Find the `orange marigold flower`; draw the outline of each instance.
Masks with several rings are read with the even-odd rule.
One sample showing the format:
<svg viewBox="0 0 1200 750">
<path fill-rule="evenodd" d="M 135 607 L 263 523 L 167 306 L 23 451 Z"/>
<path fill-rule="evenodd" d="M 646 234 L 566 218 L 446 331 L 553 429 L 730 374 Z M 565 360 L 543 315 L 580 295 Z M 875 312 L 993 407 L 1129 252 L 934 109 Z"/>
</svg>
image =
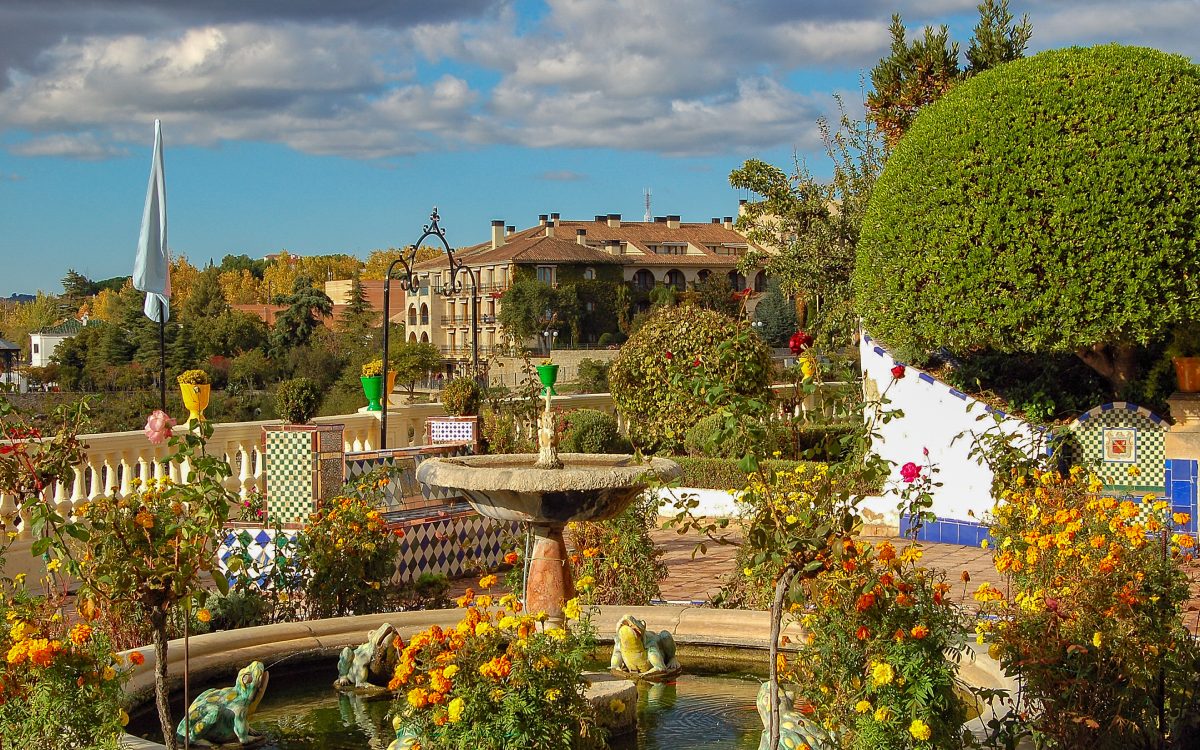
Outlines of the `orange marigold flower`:
<svg viewBox="0 0 1200 750">
<path fill-rule="evenodd" d="M 870 636 L 870 630 L 865 626 L 859 626 L 856 631 L 856 638 L 859 640 L 867 640 Z"/>
<path fill-rule="evenodd" d="M 919 640 L 923 639 L 929 635 L 929 628 L 923 624 L 918 624 L 911 629 L 910 633 L 913 638 Z"/>
<path fill-rule="evenodd" d="M 599 548 L 595 547 L 590 547 L 583 550 L 582 553 L 584 557 L 591 558 L 597 557 L 600 553 Z"/>
<path fill-rule="evenodd" d="M 506 654 L 495 658 L 480 666 L 479 670 L 482 675 L 491 679 L 500 680 L 508 677 L 512 670 L 512 665 Z"/>
<path fill-rule="evenodd" d="M 503 560 L 505 564 L 512 565 L 516 564 L 520 558 L 516 552 L 509 552 L 504 556 Z"/>
<path fill-rule="evenodd" d="M 857 601 L 855 606 L 857 612 L 863 612 L 873 606 L 876 598 L 874 593 L 869 592 L 860 596 Z"/>
<path fill-rule="evenodd" d="M 88 624 L 80 623 L 71 628 L 68 635 L 70 641 L 77 646 L 82 646 L 92 637 L 92 629 Z"/>
<path fill-rule="evenodd" d="M 879 544 L 877 548 L 878 559 L 884 562 L 890 561 L 896 558 L 896 550 L 890 543 L 885 541 Z"/>
<path fill-rule="evenodd" d="M 483 577 L 479 581 L 479 586 L 483 589 L 488 589 L 496 585 L 498 581 L 498 577 L 492 573 Z"/>
<path fill-rule="evenodd" d="M 135 651 L 129 654 L 129 659 L 132 664 L 138 666 L 144 664 L 145 658 L 141 652 Z"/>
</svg>

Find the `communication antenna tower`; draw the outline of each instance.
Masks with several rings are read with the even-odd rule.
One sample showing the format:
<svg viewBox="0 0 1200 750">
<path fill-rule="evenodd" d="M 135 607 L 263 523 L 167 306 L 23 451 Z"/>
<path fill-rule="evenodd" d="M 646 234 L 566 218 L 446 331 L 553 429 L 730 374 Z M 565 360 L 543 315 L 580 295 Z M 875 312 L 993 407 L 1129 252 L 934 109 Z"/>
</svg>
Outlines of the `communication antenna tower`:
<svg viewBox="0 0 1200 750">
<path fill-rule="evenodd" d="M 647 187 L 648 188 L 644 188 L 644 207 L 645 205 L 644 221 L 648 223 L 652 221 L 651 200 L 652 196 L 651 189 Z"/>
</svg>

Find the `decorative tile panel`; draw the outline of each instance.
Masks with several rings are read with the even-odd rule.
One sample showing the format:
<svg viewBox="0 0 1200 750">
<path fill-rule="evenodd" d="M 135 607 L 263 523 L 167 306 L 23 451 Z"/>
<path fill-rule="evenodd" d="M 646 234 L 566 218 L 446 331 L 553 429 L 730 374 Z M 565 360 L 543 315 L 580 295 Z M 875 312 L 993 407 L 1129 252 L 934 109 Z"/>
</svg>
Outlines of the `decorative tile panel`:
<svg viewBox="0 0 1200 750">
<path fill-rule="evenodd" d="M 265 461 L 264 482 L 268 513 L 286 523 L 302 523 L 314 512 L 318 503 L 336 496 L 341 490 L 345 477 L 343 446 L 344 425 L 289 425 L 263 427 L 263 440 Z"/>
<path fill-rule="evenodd" d="M 1163 494 L 1167 489 L 1165 474 L 1165 437 L 1169 427 L 1160 417 L 1137 405 L 1124 402 L 1115 402 L 1097 407 L 1081 415 L 1068 427 L 1082 461 L 1093 468 L 1104 482 L 1107 491 L 1120 494 Z"/>
</svg>

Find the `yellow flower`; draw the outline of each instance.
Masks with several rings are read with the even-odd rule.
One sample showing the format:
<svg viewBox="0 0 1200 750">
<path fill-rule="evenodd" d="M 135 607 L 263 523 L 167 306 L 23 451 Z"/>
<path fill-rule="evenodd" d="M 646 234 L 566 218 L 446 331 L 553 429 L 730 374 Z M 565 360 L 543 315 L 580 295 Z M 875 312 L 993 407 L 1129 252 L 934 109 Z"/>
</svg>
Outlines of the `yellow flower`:
<svg viewBox="0 0 1200 750">
<path fill-rule="evenodd" d="M 576 581 L 576 585 L 577 589 L 585 593 L 589 592 L 595 585 L 595 579 L 591 576 L 585 576 Z"/>
<path fill-rule="evenodd" d="M 988 539 L 985 538 L 980 542 L 980 546 L 982 549 L 986 549 L 989 547 L 989 543 Z"/>
<path fill-rule="evenodd" d="M 461 697 L 453 698 L 448 705 L 447 714 L 448 718 L 451 723 L 456 723 L 461 720 L 464 708 L 464 701 Z"/>
<path fill-rule="evenodd" d="M 476 636 L 484 636 L 491 632 L 495 629 L 490 622 L 482 621 L 475 626 L 474 632 Z"/>
<path fill-rule="evenodd" d="M 891 712 L 889 708 L 885 706 L 880 706 L 874 713 L 874 719 L 878 722 L 882 723 L 888 721 L 891 717 Z"/>
<path fill-rule="evenodd" d="M 129 717 L 127 713 L 124 709 L 119 709 L 119 722 L 122 727 L 126 726 L 129 721 Z"/>
<path fill-rule="evenodd" d="M 743 570 L 744 575 L 748 577 L 749 577 L 753 576 L 753 569 L 749 567 L 745 567 Z"/>
<path fill-rule="evenodd" d="M 51 560 L 46 564 L 46 568 L 48 572 L 54 572 L 58 570 L 61 566 L 61 561 L 57 558 Z"/>
<path fill-rule="evenodd" d="M 459 667 L 455 664 L 448 664 L 443 670 L 443 674 L 447 679 L 451 679 L 459 672 Z"/>
<path fill-rule="evenodd" d="M 407 693 L 407 701 L 413 708 L 420 709 L 428 705 L 428 693 L 423 689 L 418 687 L 411 690 Z"/>
<path fill-rule="evenodd" d="M 512 629 L 516 627 L 518 623 L 517 618 L 510 615 L 506 615 L 499 620 L 498 627 L 503 630 Z"/>
<path fill-rule="evenodd" d="M 931 730 L 930 726 L 920 719 L 915 719 L 910 723 L 909 732 L 915 739 L 922 741 L 928 740 L 931 736 Z"/>
<path fill-rule="evenodd" d="M 206 608 L 200 608 L 196 613 L 196 618 L 199 622 L 203 623 L 207 623 L 211 621 L 211 615 L 210 611 Z"/>
<path fill-rule="evenodd" d="M 546 691 L 544 698 L 545 697 L 546 702 L 551 703 L 557 701 L 561 695 L 561 691 L 556 688 L 551 688 Z"/>
<path fill-rule="evenodd" d="M 556 627 L 545 630 L 546 635 L 557 641 L 562 641 L 566 639 L 567 635 L 566 630 Z"/>
<path fill-rule="evenodd" d="M 1092 643 L 1095 648 L 1099 649 L 1102 645 L 1103 640 L 1102 635 L 1099 631 L 1093 633 L 1092 639 Z"/>
<path fill-rule="evenodd" d="M 871 668 L 871 679 L 873 684 L 877 687 L 889 684 L 894 678 L 894 671 L 890 664 L 883 662 L 875 662 Z"/>
<path fill-rule="evenodd" d="M 785 519 L 785 523 L 789 525 L 793 525 L 798 522 L 798 518 L 793 514 L 789 514 Z"/>
<path fill-rule="evenodd" d="M 870 712 L 872 707 L 869 701 L 861 700 L 855 704 L 855 710 L 857 713 L 864 714 Z"/>
<path fill-rule="evenodd" d="M 480 588 L 485 589 L 491 588 L 493 586 L 498 582 L 498 577 L 492 574 L 482 577 L 479 581 Z"/>
<path fill-rule="evenodd" d="M 577 619 L 581 616 L 579 599 L 576 597 L 568 601 L 563 608 L 563 614 L 566 619 Z"/>
<path fill-rule="evenodd" d="M 116 674 L 115 669 L 111 666 L 106 666 L 102 673 L 102 677 L 105 681 L 109 681 L 115 678 Z"/>
</svg>

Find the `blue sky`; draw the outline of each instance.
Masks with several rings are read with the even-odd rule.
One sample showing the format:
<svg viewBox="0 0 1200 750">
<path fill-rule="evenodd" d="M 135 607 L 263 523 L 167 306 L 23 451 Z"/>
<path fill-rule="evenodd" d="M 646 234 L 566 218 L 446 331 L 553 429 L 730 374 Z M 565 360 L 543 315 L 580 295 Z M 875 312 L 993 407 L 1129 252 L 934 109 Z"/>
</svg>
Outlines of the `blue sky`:
<svg viewBox="0 0 1200 750">
<path fill-rule="evenodd" d="M 643 187 L 653 191 L 653 212 L 699 221 L 735 213 L 739 193 L 728 186 L 728 172 L 753 156 L 789 168 L 795 153 L 824 173 L 815 120 L 834 111 L 834 93 L 861 107 L 860 79 L 887 50 L 889 16 L 899 11 L 910 28 L 945 22 L 965 42 L 975 21 L 975 0 L 516 0 L 259 0 L 0 0 L 0 294 L 58 290 L 69 266 L 95 279 L 131 271 L 149 169 L 154 117 L 164 120 L 170 246 L 198 264 L 233 254 L 346 252 L 364 257 L 371 249 L 408 244 L 418 236 L 432 206 L 438 205 L 452 245 L 484 241 L 493 218 L 524 228 L 551 211 L 572 219 L 613 212 L 640 219 Z M 1014 14 L 1028 13 L 1035 30 L 1030 50 L 1117 41 L 1200 57 L 1200 2 L 1191 0 L 1012 2 Z"/>
</svg>

